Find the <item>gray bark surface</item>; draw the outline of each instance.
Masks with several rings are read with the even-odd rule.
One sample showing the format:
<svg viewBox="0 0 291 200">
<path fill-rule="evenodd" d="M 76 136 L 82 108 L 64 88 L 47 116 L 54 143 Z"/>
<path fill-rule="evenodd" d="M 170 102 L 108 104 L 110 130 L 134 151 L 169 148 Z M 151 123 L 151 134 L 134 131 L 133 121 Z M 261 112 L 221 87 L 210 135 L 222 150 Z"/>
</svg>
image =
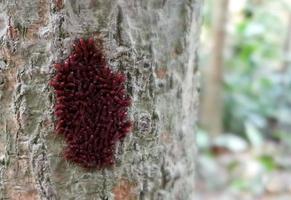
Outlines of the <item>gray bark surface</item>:
<svg viewBox="0 0 291 200">
<path fill-rule="evenodd" d="M 197 51 L 199 38 L 201 18 L 201 0 L 84 0 L 80 1 L 74 0 L 28 0 L 0 0 L 0 169 L 0 199 L 59 199 L 63 200 L 78 199 L 82 200 L 101 199 L 148 199 L 185 200 L 194 198 L 195 135 L 195 125 L 197 113 L 198 89 Z M 66 58 L 70 52 L 72 43 L 76 38 L 89 36 L 99 37 L 103 40 L 109 64 L 115 70 L 123 71 L 127 76 L 127 89 L 133 100 L 133 104 L 130 110 L 130 116 L 134 124 L 133 130 L 116 149 L 116 166 L 112 169 L 106 169 L 90 172 L 65 161 L 61 155 L 64 144 L 63 140 L 54 134 L 53 106 L 55 101 L 52 88 L 47 84 L 55 72 L 51 64 Z"/>
</svg>

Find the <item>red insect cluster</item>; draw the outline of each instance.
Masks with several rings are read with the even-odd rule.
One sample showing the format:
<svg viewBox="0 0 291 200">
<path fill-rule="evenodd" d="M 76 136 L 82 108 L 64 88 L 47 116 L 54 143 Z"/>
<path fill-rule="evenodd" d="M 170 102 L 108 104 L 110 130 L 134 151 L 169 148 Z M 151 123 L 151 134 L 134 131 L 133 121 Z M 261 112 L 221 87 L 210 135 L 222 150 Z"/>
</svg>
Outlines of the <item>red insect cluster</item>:
<svg viewBox="0 0 291 200">
<path fill-rule="evenodd" d="M 112 71 L 108 66 L 105 58 L 102 49 L 97 46 L 93 38 L 89 38 L 88 40 L 80 39 L 73 45 L 74 49 L 70 56 L 62 63 L 53 65 L 56 69 L 56 74 L 50 83 L 54 89 L 56 97 L 55 113 L 56 119 L 56 125 L 55 129 L 56 133 L 63 135 L 67 144 L 64 155 L 67 160 L 74 162 L 85 168 L 94 168 L 98 169 L 114 165 L 115 149 L 116 143 L 127 135 L 131 127 L 131 123 L 128 119 L 127 112 L 131 102 L 130 98 L 126 95 L 125 84 L 125 76 L 121 73 Z"/>
</svg>

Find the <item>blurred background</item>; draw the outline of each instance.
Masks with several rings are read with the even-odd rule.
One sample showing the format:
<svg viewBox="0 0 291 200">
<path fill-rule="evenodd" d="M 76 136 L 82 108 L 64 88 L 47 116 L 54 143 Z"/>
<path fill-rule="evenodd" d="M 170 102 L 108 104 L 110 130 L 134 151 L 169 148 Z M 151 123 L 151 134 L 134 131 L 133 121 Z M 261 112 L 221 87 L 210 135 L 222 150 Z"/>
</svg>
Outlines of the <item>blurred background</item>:
<svg viewBox="0 0 291 200">
<path fill-rule="evenodd" d="M 204 0 L 204 24 L 201 39 L 201 46 L 200 63 L 202 75 L 201 97 L 197 143 L 199 151 L 197 182 L 198 200 L 291 200 L 291 0 Z"/>
</svg>

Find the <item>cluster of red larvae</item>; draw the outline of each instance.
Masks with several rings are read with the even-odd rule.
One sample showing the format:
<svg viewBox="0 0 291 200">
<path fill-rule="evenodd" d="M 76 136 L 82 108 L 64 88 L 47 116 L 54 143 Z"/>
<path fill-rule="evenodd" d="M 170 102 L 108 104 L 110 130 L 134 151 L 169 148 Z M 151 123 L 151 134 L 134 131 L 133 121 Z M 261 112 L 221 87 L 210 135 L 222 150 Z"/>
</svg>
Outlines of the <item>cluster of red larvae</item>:
<svg viewBox="0 0 291 200">
<path fill-rule="evenodd" d="M 50 84 L 54 89 L 56 97 L 55 111 L 56 121 L 55 132 L 64 136 L 67 145 L 64 151 L 65 158 L 85 168 L 94 169 L 98 169 L 112 166 L 114 163 L 116 143 L 125 137 L 130 131 L 131 123 L 128 119 L 127 112 L 132 100 L 127 96 L 125 86 L 125 76 L 121 73 L 112 71 L 108 66 L 102 49 L 97 46 L 93 38 L 89 38 L 88 40 L 80 39 L 73 45 L 74 48 L 71 54 L 63 63 L 55 64 L 56 73 Z"/>
</svg>

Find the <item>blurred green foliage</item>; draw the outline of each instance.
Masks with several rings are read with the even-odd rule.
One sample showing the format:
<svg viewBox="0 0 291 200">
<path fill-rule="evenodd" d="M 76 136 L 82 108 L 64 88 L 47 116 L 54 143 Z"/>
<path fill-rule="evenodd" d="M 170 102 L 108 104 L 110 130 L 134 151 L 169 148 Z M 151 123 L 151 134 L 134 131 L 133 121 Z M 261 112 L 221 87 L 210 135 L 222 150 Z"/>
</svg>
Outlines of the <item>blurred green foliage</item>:
<svg viewBox="0 0 291 200">
<path fill-rule="evenodd" d="M 216 188 L 223 188 L 223 193 L 229 193 L 235 191 L 242 191 L 242 193 L 260 195 L 272 187 L 280 188 L 281 177 L 278 182 L 271 180 L 285 170 L 291 170 L 290 150 L 291 142 L 290 134 L 291 130 L 291 53 L 283 49 L 286 44 L 289 19 L 291 15 L 291 0 L 243 0 L 239 1 L 229 0 L 233 4 L 240 4 L 235 11 L 231 9 L 228 17 L 224 57 L 223 88 L 224 105 L 223 116 L 224 133 L 215 137 L 200 128 L 196 132 L 197 146 L 202 156 L 200 157 L 198 171 L 209 185 L 217 184 Z M 205 68 L 205 73 L 209 72 L 208 61 L 211 60 L 212 26 L 213 0 L 206 0 L 204 12 L 204 22 L 202 38 L 201 66 Z M 283 174 L 282 178 L 291 179 Z M 284 62 L 289 61 L 288 65 L 284 66 Z M 208 83 L 205 81 L 202 86 Z M 217 178 L 217 174 L 222 175 Z"/>
<path fill-rule="evenodd" d="M 273 130 L 273 126 L 286 123 L 281 121 L 287 116 L 291 116 L 291 93 L 286 92 L 291 86 L 291 74 L 289 70 L 285 71 L 280 70 L 284 59 L 283 53 L 283 48 L 287 32 L 288 16 L 288 10 L 285 1 L 249 0 L 244 5 L 240 12 L 235 15 L 231 12 L 229 15 L 226 37 L 227 39 L 225 55 L 224 78 L 224 111 L 223 120 L 225 132 L 229 132 L 239 134 L 249 139 L 248 130 L 249 125 L 258 132 L 270 136 L 275 137 L 277 130 Z M 205 11 L 205 26 L 211 34 L 211 9 L 212 1 L 209 1 Z M 238 20 L 232 20 L 235 16 Z"/>
<path fill-rule="evenodd" d="M 240 23 L 235 24 L 234 31 L 230 36 L 233 40 L 230 55 L 226 60 L 225 72 L 225 84 L 224 125 L 226 130 L 237 133 L 245 133 L 245 123 L 253 123 L 255 127 L 262 128 L 267 126 L 267 120 L 275 117 L 277 108 L 277 102 L 280 95 L 280 86 L 273 75 L 277 74 L 271 70 L 276 67 L 271 65 L 280 65 L 282 48 L 282 38 L 284 41 L 284 34 L 278 41 L 278 33 L 284 33 L 284 27 L 278 15 L 273 14 L 267 9 L 262 8 L 262 5 L 258 8 L 253 5 L 246 4 Z"/>
</svg>

